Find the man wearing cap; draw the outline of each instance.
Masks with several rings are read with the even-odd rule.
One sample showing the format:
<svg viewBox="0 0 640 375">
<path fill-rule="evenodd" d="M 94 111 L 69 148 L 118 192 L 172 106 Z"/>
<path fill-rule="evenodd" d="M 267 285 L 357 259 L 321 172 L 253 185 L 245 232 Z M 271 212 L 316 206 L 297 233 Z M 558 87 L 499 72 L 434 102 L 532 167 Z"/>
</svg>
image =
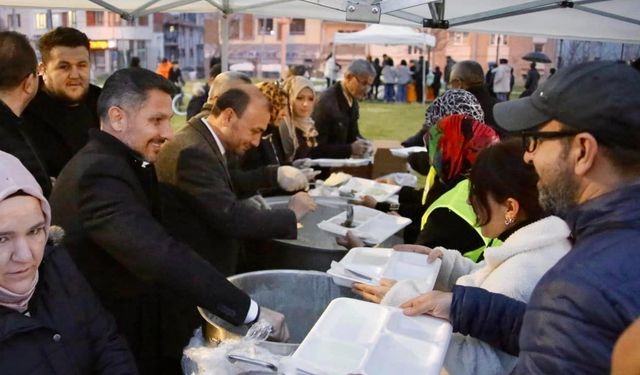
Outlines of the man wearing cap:
<svg viewBox="0 0 640 375">
<path fill-rule="evenodd" d="M 640 261 L 640 154 L 640 72 L 618 62 L 592 62 L 565 68 L 559 71 L 529 97 L 496 105 L 494 114 L 498 124 L 507 130 L 521 135 L 525 149 L 524 159 L 534 166 L 540 178 L 538 185 L 540 204 L 548 211 L 564 218 L 572 229 L 574 248 L 539 281 L 528 305 L 481 289 L 456 286 L 452 293 L 432 292 L 408 301 L 403 306 L 409 315 L 424 313 L 450 319 L 455 331 L 486 341 L 519 358 L 514 373 L 519 374 L 601 374 L 610 372 L 611 353 L 617 338 L 640 314 L 640 278 L 638 272 Z"/>
</svg>

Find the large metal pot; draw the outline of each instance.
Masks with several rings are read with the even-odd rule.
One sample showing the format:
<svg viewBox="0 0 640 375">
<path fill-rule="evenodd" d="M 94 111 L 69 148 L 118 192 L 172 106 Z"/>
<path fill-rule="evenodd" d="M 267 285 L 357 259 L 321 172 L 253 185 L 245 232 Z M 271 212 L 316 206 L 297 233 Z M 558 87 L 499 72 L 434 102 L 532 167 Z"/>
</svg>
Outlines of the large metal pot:
<svg viewBox="0 0 640 375">
<path fill-rule="evenodd" d="M 261 345 L 273 353 L 280 355 L 289 355 L 294 352 L 330 302 L 334 299 L 340 297 L 347 297 L 358 298 L 350 289 L 337 286 L 325 273 L 313 271 L 285 270 L 272 270 L 246 273 L 233 276 L 229 278 L 232 283 L 247 293 L 260 305 L 280 312 L 285 314 L 291 337 L 290 343 L 263 342 Z M 230 334 L 243 337 L 248 329 L 244 326 L 236 327 L 222 320 L 216 316 L 203 309 L 199 308 L 200 313 L 207 323 L 204 330 L 205 337 L 209 342 L 216 343 L 228 339 Z"/>
<path fill-rule="evenodd" d="M 268 241 L 245 241 L 245 248 L 246 262 L 240 271 L 250 271 L 270 269 L 293 269 L 325 271 L 330 268 L 331 261 L 338 261 L 346 255 L 347 250 L 336 243 L 335 235 L 324 231 L 318 228 L 317 224 L 334 216 L 346 210 L 347 206 L 347 200 L 339 198 L 317 197 L 315 199 L 318 206 L 316 210 L 305 215 L 300 224 L 297 239 L 293 240 L 276 239 Z M 290 196 L 266 197 L 265 202 L 273 209 L 278 208 L 287 208 Z M 390 247 L 403 241 L 400 237 L 395 236 L 382 243 L 381 247 Z"/>
</svg>

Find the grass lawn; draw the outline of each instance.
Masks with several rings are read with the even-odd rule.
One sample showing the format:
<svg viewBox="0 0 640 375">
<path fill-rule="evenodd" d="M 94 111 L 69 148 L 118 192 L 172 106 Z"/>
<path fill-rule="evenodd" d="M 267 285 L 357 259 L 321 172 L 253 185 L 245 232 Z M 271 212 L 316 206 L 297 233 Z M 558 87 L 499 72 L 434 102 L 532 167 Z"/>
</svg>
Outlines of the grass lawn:
<svg viewBox="0 0 640 375">
<path fill-rule="evenodd" d="M 383 103 L 361 102 L 359 126 L 363 136 L 372 140 L 396 140 L 401 141 L 414 134 L 422 125 L 424 121 L 425 107 L 421 104 L 403 104 Z M 185 125 L 185 116 L 174 116 L 171 121 L 173 129 L 177 130 Z"/>
</svg>

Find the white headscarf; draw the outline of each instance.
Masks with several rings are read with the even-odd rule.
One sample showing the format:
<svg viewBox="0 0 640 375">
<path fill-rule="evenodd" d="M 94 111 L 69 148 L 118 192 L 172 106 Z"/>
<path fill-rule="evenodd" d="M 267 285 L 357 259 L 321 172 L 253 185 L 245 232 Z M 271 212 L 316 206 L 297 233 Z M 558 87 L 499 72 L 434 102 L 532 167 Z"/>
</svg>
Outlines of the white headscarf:
<svg viewBox="0 0 640 375">
<path fill-rule="evenodd" d="M 307 78 L 300 76 L 292 76 L 285 81 L 284 88 L 288 95 L 289 99 L 289 111 L 288 116 L 283 124 L 279 127 L 284 150 L 288 160 L 291 161 L 300 145 L 296 135 L 296 129 L 300 130 L 307 143 L 307 147 L 316 147 L 317 143 L 316 139 L 318 133 L 314 125 L 314 120 L 310 117 L 302 118 L 296 117 L 293 108 L 296 99 L 299 93 L 305 88 L 309 88 L 315 97 L 316 93 L 312 82 Z"/>
</svg>

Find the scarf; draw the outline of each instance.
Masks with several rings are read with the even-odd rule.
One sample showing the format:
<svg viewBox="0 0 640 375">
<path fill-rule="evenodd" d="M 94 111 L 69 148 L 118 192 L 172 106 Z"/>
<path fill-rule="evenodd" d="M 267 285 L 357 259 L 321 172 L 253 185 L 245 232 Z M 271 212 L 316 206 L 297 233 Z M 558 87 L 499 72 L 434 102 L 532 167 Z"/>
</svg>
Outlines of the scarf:
<svg viewBox="0 0 640 375">
<path fill-rule="evenodd" d="M 493 129 L 483 123 L 464 115 L 452 115 L 440 119 L 438 123 L 429 130 L 429 145 L 428 149 L 430 162 L 435 169 L 437 175 L 443 183 L 447 184 L 461 176 L 468 174 L 480 151 L 499 140 L 498 136 Z"/>
<path fill-rule="evenodd" d="M 479 102 L 473 94 L 465 90 L 457 89 L 451 89 L 446 91 L 433 102 L 428 108 L 426 112 L 425 127 L 429 128 L 437 124 L 440 119 L 453 114 L 463 114 L 480 122 L 484 122 L 484 113 Z"/>
<path fill-rule="evenodd" d="M 30 288 L 27 292 L 20 294 L 12 292 L 7 289 L 0 286 L 0 305 L 19 312 L 21 313 L 25 312 L 28 308 L 28 303 L 35 291 L 36 286 L 39 278 L 38 272 L 36 272 L 34 279 Z"/>
<path fill-rule="evenodd" d="M 289 114 L 285 120 L 283 126 L 280 126 L 280 134 L 282 139 L 283 147 L 288 158 L 292 159 L 300 145 L 296 133 L 296 129 L 300 131 L 307 147 L 312 148 L 317 147 L 317 139 L 318 133 L 313 120 L 310 116 L 305 118 L 295 116 L 293 109 L 294 103 L 298 95 L 303 89 L 308 88 L 315 94 L 313 83 L 309 80 L 300 76 L 294 76 L 289 78 L 285 81 L 284 88 L 287 93 L 289 100 Z"/>
</svg>

